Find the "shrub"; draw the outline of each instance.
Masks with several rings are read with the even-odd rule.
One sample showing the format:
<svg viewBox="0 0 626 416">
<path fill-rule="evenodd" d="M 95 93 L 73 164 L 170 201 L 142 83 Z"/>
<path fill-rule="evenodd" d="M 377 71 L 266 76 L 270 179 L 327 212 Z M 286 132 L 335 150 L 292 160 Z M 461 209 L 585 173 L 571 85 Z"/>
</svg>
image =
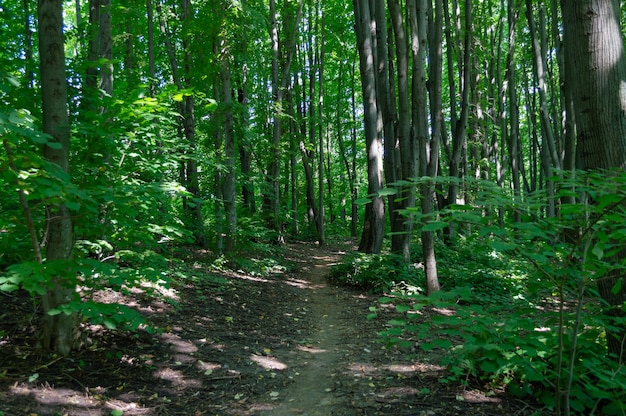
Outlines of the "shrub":
<svg viewBox="0 0 626 416">
<path fill-rule="evenodd" d="M 333 266 L 329 275 L 329 280 L 336 283 L 344 285 L 358 287 L 376 293 L 381 293 L 388 292 L 394 289 L 414 292 L 423 290 L 418 286 L 419 278 L 418 273 L 414 270 L 410 270 L 408 266 L 401 256 L 390 254 L 374 254 L 354 253 L 354 254 L 344 257 L 344 261 L 340 265 Z"/>
</svg>

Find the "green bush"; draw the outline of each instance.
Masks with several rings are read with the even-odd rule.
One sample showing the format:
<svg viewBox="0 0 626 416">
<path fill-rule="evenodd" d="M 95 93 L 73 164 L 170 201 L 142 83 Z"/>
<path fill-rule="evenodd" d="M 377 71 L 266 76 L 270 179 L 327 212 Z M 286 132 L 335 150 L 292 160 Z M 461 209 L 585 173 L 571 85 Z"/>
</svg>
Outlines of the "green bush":
<svg viewBox="0 0 626 416">
<path fill-rule="evenodd" d="M 400 290 L 412 292 L 423 291 L 418 284 L 420 280 L 418 274 L 415 270 L 411 270 L 401 256 L 390 254 L 373 254 L 355 253 L 345 257 L 342 263 L 332 267 L 328 279 L 333 282 L 344 285 L 358 287 L 376 293 L 382 293 L 394 290 Z"/>
<path fill-rule="evenodd" d="M 545 217 L 542 213 L 549 201 L 539 194 L 520 201 L 492 184 L 479 181 L 468 184 L 477 196 L 470 206 L 454 207 L 432 219 L 473 230 L 471 236 L 449 248 L 438 247 L 438 263 L 443 287 L 448 290 L 428 297 L 417 294 L 380 298 L 383 303 L 394 302 L 401 317 L 390 320 L 379 336 L 388 345 L 418 345 L 425 350 L 437 349 L 442 363 L 450 370 L 442 382 L 466 383 L 472 381 L 522 397 L 537 400 L 558 414 L 587 414 L 626 415 L 626 368 L 617 356 L 607 354 L 607 337 L 620 332 L 626 325 L 626 304 L 610 304 L 598 294 L 598 282 L 616 275 L 623 276 L 625 264 L 621 254 L 626 243 L 626 174 L 619 172 L 578 172 L 555 177 L 559 206 L 558 217 Z M 617 280 L 611 291 L 615 295 L 622 291 L 623 278 Z M 415 313 L 425 307 L 429 313 Z M 521 216 L 522 222 L 512 220 Z"/>
</svg>

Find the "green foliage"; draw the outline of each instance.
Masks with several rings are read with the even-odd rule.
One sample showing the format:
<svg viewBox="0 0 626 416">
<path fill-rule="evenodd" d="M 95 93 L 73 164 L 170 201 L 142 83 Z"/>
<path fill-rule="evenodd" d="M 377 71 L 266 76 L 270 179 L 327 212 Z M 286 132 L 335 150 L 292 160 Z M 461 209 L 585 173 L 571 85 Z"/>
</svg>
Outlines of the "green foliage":
<svg viewBox="0 0 626 416">
<path fill-rule="evenodd" d="M 626 175 L 619 172 L 577 172 L 575 176 L 554 177 L 561 200 L 559 217 L 547 218 L 541 214 L 548 201 L 539 194 L 521 201 L 490 183 L 471 181 L 466 185 L 474 189 L 476 198 L 471 205 L 454 207 L 431 218 L 433 227 L 438 229 L 442 223 L 473 231 L 467 239 L 462 238 L 449 248 L 438 248 L 438 258 L 443 286 L 451 289 L 428 297 L 417 294 L 381 298 L 382 303 L 394 303 L 401 316 L 390 321 L 380 336 L 387 345 L 418 345 L 425 350 L 437 349 L 450 374 L 441 382 L 477 380 L 521 397 L 532 397 L 552 410 L 590 414 L 622 415 L 626 409 L 626 370 L 617 357 L 607 355 L 606 337 L 612 332 L 620 333 L 626 323 L 626 319 L 614 313 L 625 305 L 610 305 L 598 294 L 598 281 L 624 271 L 623 247 L 626 242 L 624 202 L 626 198 Z M 520 213 L 524 222 L 509 222 L 509 213 Z M 611 291 L 614 295 L 622 291 L 618 278 Z"/>
<path fill-rule="evenodd" d="M 373 254 L 355 253 L 344 257 L 342 263 L 332 267 L 328 277 L 332 281 L 341 284 L 359 287 L 375 293 L 381 293 L 393 290 L 402 290 L 412 292 L 423 290 L 418 286 L 418 274 L 411 270 L 401 256 L 390 254 Z"/>
<path fill-rule="evenodd" d="M 513 302 L 523 301 L 529 297 L 535 296 L 532 288 L 543 285 L 538 276 L 525 260 L 495 250 L 489 245 L 477 240 L 461 237 L 458 243 L 451 245 L 446 245 L 439 242 L 436 247 L 438 262 L 438 269 L 440 284 L 443 290 L 449 290 L 466 287 L 471 290 L 471 298 L 468 302 L 473 303 L 507 305 Z M 421 256 L 421 245 L 414 247 L 413 251 L 416 262 Z"/>
</svg>

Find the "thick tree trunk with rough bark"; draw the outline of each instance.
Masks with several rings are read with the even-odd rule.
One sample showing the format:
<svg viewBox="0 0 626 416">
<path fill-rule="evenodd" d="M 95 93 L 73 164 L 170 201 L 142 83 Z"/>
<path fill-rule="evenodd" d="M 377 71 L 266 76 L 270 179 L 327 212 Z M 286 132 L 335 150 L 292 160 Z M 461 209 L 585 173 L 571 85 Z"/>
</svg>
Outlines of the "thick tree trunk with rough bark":
<svg viewBox="0 0 626 416">
<path fill-rule="evenodd" d="M 624 83 L 626 79 L 626 58 L 624 54 L 624 45 L 620 25 L 620 2 L 616 0 L 569 0 L 562 3 L 565 37 L 566 62 L 572 63 L 571 78 L 578 138 L 578 156 L 585 169 L 626 169 L 626 98 Z M 610 313 L 614 316 L 623 319 L 626 315 L 622 307 L 626 301 L 626 284 L 623 270 L 614 270 L 598 282 L 599 292 L 611 307 Z M 623 323 L 607 330 L 607 340 L 609 352 L 616 355 L 621 362 L 626 363 L 626 327 Z M 615 263 L 622 262 L 626 255 L 626 251 L 622 249 L 614 258 Z M 613 291 L 619 280 L 623 280 L 619 291 Z"/>
</svg>

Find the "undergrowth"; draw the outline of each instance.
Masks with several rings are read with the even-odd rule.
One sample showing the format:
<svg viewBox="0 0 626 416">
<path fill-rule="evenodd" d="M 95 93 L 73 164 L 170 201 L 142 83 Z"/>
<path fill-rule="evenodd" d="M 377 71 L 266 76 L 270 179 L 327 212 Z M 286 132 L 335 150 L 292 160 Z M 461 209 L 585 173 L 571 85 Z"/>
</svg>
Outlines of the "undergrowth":
<svg viewBox="0 0 626 416">
<path fill-rule="evenodd" d="M 503 190 L 483 187 L 474 206 L 453 207 L 436 219 L 441 224 L 458 223 L 474 230 L 467 240 L 460 238 L 453 246 L 436 248 L 440 282 L 443 290 L 428 297 L 418 293 L 389 293 L 379 300 L 387 308 L 392 304 L 399 315 L 389 321 L 379 336 L 386 345 L 416 346 L 427 351 L 436 350 L 442 364 L 450 370 L 440 383 L 477 384 L 495 391 L 505 390 L 511 395 L 535 401 L 545 406 L 540 414 L 626 415 L 626 367 L 624 363 L 625 345 L 616 353 L 608 346 L 607 338 L 621 335 L 626 324 L 626 304 L 607 300 L 606 294 L 600 295 L 600 282 L 611 281 L 610 292 L 616 297 L 624 292 L 624 264 L 623 248 L 626 243 L 625 175 L 602 172 L 588 174 L 577 172 L 576 177 L 560 182 L 562 196 L 578 197 L 560 205 L 560 217 L 538 218 L 537 213 L 547 205 L 544 199 L 515 200 Z M 495 206 L 502 212 L 520 212 L 522 222 L 500 222 Z M 377 315 L 378 307 L 372 307 L 371 319 Z M 388 277 L 382 275 L 378 278 L 387 283 Z M 469 184 L 480 188 L 482 183 Z"/>
<path fill-rule="evenodd" d="M 356 252 L 344 257 L 341 263 L 332 267 L 328 279 L 335 283 L 362 288 L 373 293 L 384 293 L 393 290 L 399 290 L 413 292 L 422 290 L 419 284 L 420 276 L 415 270 L 411 270 L 401 256 L 390 254 L 367 254 Z"/>
</svg>

